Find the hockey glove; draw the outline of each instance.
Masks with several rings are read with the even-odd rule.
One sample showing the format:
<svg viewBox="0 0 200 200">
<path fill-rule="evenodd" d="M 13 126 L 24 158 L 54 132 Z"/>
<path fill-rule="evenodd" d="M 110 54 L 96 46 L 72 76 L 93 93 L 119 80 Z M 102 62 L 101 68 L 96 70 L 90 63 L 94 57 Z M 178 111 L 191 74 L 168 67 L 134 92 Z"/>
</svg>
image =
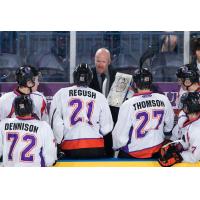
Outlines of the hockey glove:
<svg viewBox="0 0 200 200">
<path fill-rule="evenodd" d="M 178 163 L 182 162 L 183 158 L 182 157 L 180 154 L 180 149 L 177 148 L 178 147 L 180 148 L 179 145 L 178 145 L 174 143 L 169 143 L 165 145 L 160 149 L 160 156 L 158 160 L 159 164 L 164 167 L 169 167 L 177 163 Z"/>
</svg>

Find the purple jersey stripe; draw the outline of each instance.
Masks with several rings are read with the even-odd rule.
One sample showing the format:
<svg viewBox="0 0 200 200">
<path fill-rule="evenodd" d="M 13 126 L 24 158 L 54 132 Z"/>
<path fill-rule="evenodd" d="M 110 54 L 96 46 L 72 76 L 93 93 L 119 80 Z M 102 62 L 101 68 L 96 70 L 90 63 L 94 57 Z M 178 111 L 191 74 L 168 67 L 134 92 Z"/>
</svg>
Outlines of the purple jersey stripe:
<svg viewBox="0 0 200 200">
<path fill-rule="evenodd" d="M 46 165 L 45 166 L 45 162 L 42 152 L 43 152 L 43 148 L 41 148 L 41 150 L 39 154 L 41 159 L 41 167 L 45 167 Z"/>
</svg>

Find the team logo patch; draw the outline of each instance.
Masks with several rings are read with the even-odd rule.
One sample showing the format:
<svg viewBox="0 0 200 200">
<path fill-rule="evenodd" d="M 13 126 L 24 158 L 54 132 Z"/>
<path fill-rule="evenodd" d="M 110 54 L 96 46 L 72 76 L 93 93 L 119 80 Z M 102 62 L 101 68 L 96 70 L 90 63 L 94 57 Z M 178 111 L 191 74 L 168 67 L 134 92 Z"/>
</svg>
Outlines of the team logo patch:
<svg viewBox="0 0 200 200">
<path fill-rule="evenodd" d="M 25 108 L 24 104 L 19 104 L 20 109 L 24 109 Z"/>
<path fill-rule="evenodd" d="M 85 79 L 84 75 L 81 75 L 80 77 L 80 81 L 83 81 L 84 83 Z"/>
</svg>

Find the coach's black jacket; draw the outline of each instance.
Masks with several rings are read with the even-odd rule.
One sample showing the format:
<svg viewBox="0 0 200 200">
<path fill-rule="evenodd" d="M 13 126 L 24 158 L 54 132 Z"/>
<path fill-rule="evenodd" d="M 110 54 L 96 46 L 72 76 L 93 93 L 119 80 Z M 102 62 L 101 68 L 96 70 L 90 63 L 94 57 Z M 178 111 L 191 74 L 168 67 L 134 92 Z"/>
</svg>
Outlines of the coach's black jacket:
<svg viewBox="0 0 200 200">
<path fill-rule="evenodd" d="M 89 87 L 96 90 L 97 91 L 101 92 L 101 90 L 97 76 L 96 68 L 92 68 L 93 75 L 93 79 L 92 82 L 91 82 Z M 109 91 L 111 87 L 113 82 L 114 82 L 115 78 L 116 72 L 112 67 L 111 65 L 108 66 L 109 76 L 110 76 L 109 79 L 110 77 L 109 89 Z"/>
<path fill-rule="evenodd" d="M 105 147 L 107 155 L 107 156 L 111 157 L 113 156 L 112 143 L 112 136 L 110 132 L 108 135 L 104 137 L 105 143 Z M 102 92 L 101 90 L 97 76 L 96 68 L 92 68 L 93 75 L 93 79 L 89 87 L 97 91 Z M 117 71 L 113 69 L 111 65 L 109 65 L 108 68 L 110 78 L 109 89 L 109 91 L 115 79 L 116 72 Z M 110 108 L 112 116 L 114 123 L 114 125 L 117 121 L 118 114 L 119 110 L 119 108 L 110 106 Z"/>
<path fill-rule="evenodd" d="M 97 91 L 101 92 L 101 90 L 97 76 L 96 68 L 92 68 L 93 76 L 93 78 L 92 82 L 91 82 L 89 87 Z M 109 74 L 110 78 L 109 89 L 109 91 L 115 79 L 116 72 L 117 71 L 113 69 L 111 65 L 108 66 Z M 116 123 L 118 114 L 119 108 L 114 107 L 110 106 L 111 111 L 114 123 Z"/>
</svg>

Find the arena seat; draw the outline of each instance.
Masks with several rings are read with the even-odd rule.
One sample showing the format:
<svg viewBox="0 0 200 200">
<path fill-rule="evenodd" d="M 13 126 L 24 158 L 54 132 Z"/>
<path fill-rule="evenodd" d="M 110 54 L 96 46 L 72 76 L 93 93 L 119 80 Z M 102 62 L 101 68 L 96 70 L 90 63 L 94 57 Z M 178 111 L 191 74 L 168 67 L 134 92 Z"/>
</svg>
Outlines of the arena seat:
<svg viewBox="0 0 200 200">
<path fill-rule="evenodd" d="M 154 81 L 157 82 L 177 82 L 176 73 L 177 68 L 183 64 L 183 58 L 179 54 L 166 52 L 164 53 L 159 53 L 155 55 L 152 61 L 152 72 L 154 77 Z"/>
</svg>

